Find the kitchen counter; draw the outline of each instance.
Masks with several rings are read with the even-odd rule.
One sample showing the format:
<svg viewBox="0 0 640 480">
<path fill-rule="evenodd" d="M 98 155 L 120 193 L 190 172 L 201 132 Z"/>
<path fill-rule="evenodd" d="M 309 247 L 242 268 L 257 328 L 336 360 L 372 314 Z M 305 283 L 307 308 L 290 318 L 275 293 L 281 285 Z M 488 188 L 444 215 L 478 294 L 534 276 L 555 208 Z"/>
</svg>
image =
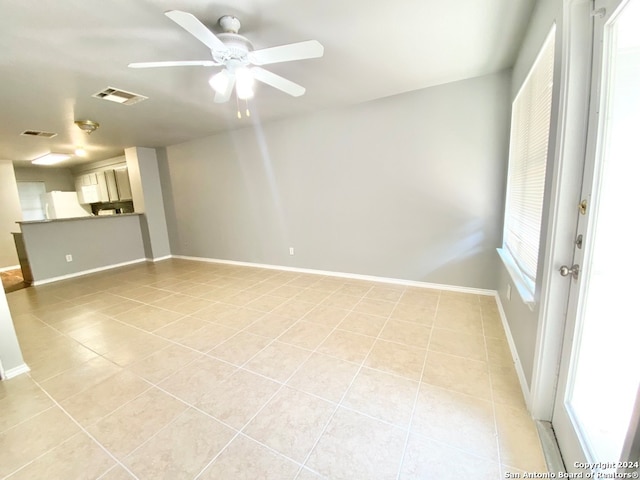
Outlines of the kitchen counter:
<svg viewBox="0 0 640 480">
<path fill-rule="evenodd" d="M 122 213 L 124 214 L 104 215 L 96 215 L 77 217 L 66 218 L 52 219 L 34 220 L 26 221 L 17 221 L 16 223 L 21 224 L 19 225 L 32 224 L 46 223 L 61 222 L 74 221 L 81 220 L 89 220 L 110 218 L 119 217 L 131 216 L 135 216 L 144 215 L 141 213 Z"/>
<path fill-rule="evenodd" d="M 13 237 L 22 273 L 23 281 L 30 285 L 33 283 L 33 278 L 30 265 L 23 238 L 23 234 L 20 232 L 11 232 Z"/>
<path fill-rule="evenodd" d="M 138 213 L 99 216 L 92 216 L 16 222 L 20 225 L 25 254 L 25 259 L 30 267 L 34 284 L 40 284 L 146 260 L 142 226 L 147 224 L 145 214 Z"/>
</svg>

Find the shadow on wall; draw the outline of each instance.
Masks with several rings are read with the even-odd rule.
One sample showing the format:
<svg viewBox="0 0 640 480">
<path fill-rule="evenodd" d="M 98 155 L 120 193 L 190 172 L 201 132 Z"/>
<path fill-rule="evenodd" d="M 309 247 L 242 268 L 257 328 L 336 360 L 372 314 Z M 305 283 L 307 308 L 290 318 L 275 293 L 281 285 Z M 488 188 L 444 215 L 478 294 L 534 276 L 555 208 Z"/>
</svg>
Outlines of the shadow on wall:
<svg viewBox="0 0 640 480">
<path fill-rule="evenodd" d="M 462 264 L 476 256 L 486 252 L 486 238 L 482 221 L 476 219 L 470 221 L 454 231 L 450 231 L 446 232 L 446 237 L 441 238 L 437 243 L 440 248 L 435 247 L 438 252 L 437 256 L 433 256 L 433 249 L 424 252 L 423 254 L 416 262 L 422 276 L 425 277 L 435 274 L 448 275 L 453 266 L 457 264 Z"/>
</svg>

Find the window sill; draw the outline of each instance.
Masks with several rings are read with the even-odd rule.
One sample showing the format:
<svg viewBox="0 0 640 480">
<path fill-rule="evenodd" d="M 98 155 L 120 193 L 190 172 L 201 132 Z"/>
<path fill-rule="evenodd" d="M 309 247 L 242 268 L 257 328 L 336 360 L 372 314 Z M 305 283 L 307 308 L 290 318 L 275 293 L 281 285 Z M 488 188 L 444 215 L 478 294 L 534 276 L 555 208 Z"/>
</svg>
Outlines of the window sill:
<svg viewBox="0 0 640 480">
<path fill-rule="evenodd" d="M 532 312 L 536 306 L 534 293 L 530 288 L 527 282 L 517 266 L 510 253 L 504 249 L 498 247 L 497 251 L 514 285 L 524 304 L 526 304 Z"/>
</svg>

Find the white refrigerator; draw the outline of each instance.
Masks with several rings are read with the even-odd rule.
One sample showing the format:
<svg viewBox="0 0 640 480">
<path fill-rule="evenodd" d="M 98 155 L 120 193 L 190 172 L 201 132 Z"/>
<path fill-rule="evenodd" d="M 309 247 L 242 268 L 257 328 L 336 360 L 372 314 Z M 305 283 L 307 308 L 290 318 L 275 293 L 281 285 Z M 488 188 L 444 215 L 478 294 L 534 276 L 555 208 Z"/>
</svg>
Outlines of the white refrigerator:
<svg viewBox="0 0 640 480">
<path fill-rule="evenodd" d="M 79 203 L 76 192 L 71 192 L 53 191 L 44 194 L 41 196 L 46 218 L 51 219 L 69 218 L 91 216 L 92 212 Z"/>
</svg>

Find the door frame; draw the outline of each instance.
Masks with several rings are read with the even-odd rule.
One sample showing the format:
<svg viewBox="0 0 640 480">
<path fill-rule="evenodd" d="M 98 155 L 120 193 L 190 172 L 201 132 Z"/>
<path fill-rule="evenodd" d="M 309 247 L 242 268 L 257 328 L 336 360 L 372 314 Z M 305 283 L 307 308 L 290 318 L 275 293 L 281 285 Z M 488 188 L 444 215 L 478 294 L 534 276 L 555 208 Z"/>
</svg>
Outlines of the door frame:
<svg viewBox="0 0 640 480">
<path fill-rule="evenodd" d="M 556 133 L 550 137 L 549 149 L 553 152 L 553 166 L 545 194 L 547 200 L 546 213 L 547 222 L 543 226 L 544 241 L 541 253 L 543 264 L 536 344 L 530 390 L 529 410 L 535 420 L 550 421 L 552 417 L 566 322 L 567 301 L 571 282 L 558 274 L 559 267 L 572 259 L 577 229 L 576 215 L 582 188 L 582 178 L 587 145 L 589 103 L 591 88 L 593 22 L 592 18 L 593 0 L 564 0 L 560 26 L 561 35 L 557 35 L 555 67 L 554 96 L 551 131 Z"/>
<path fill-rule="evenodd" d="M 606 126 L 611 100 L 609 89 L 615 82 L 609 71 L 613 64 L 611 58 L 613 43 L 612 23 L 633 0 L 594 0 L 592 17 L 596 18 L 593 34 L 591 78 L 591 103 L 588 115 L 589 131 L 586 146 L 585 164 L 582 179 L 583 184 L 582 198 L 589 201 L 588 209 L 590 213 L 583 215 L 573 212 L 587 245 L 586 250 L 578 250 L 572 245 L 573 254 L 564 261 L 569 264 L 581 264 L 580 278 L 577 283 L 569 279 L 572 291 L 567 297 L 567 309 L 569 313 L 565 320 L 565 329 L 561 362 L 554 403 L 553 424 L 558 426 L 557 434 L 558 440 L 562 440 L 566 449 L 571 453 L 584 455 L 588 458 L 578 458 L 578 460 L 595 461 L 588 456 L 593 453 L 582 441 L 571 414 L 564 406 L 569 390 L 565 390 L 571 381 L 574 360 L 578 352 L 575 343 L 581 335 L 581 321 L 585 304 L 580 300 L 587 292 L 593 252 L 589 245 L 595 241 L 594 216 L 601 199 L 599 193 L 603 179 L 602 174 L 606 160 L 604 156 L 608 149 L 605 139 L 608 130 Z M 635 394 L 635 404 L 627 431 L 622 451 L 622 460 L 632 459 L 637 461 L 640 453 L 640 387 Z"/>
</svg>

